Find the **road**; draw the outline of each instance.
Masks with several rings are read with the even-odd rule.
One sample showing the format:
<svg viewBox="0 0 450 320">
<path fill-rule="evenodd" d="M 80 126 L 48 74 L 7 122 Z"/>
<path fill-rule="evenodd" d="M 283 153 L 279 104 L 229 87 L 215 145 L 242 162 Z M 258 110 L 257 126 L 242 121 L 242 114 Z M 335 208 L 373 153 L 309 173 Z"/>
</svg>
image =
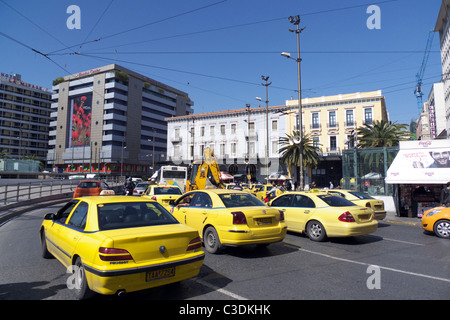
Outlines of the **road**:
<svg viewBox="0 0 450 320">
<path fill-rule="evenodd" d="M 419 226 L 381 222 L 376 233 L 365 236 L 331 240 L 321 243 L 316 243 L 299 234 L 289 233 L 284 241 L 265 248 L 228 248 L 219 255 L 207 254 L 199 276 L 181 283 L 130 294 L 123 297 L 112 297 L 96 296 L 98 300 L 136 299 L 163 300 L 260 300 L 374 300 L 418 299 L 433 300 L 450 298 L 450 241 L 423 233 Z M 0 300 L 73 300 L 73 295 L 66 285 L 69 274 L 65 274 L 65 268 L 55 259 L 46 260 L 40 257 L 40 245 L 38 237 L 38 230 L 44 214 L 57 211 L 57 206 L 30 211 L 7 222 L 0 226 Z"/>
</svg>

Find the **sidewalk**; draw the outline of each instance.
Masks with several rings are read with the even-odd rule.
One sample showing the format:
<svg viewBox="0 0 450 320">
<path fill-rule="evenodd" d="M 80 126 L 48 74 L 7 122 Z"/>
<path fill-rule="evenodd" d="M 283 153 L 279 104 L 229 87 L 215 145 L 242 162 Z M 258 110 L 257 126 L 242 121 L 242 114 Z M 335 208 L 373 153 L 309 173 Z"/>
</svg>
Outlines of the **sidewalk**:
<svg viewBox="0 0 450 320">
<path fill-rule="evenodd" d="M 421 219 L 416 217 L 399 217 L 396 212 L 390 212 L 388 211 L 386 215 L 386 216 L 387 217 L 379 222 L 393 223 L 409 225 L 417 226 L 421 226 Z"/>
</svg>

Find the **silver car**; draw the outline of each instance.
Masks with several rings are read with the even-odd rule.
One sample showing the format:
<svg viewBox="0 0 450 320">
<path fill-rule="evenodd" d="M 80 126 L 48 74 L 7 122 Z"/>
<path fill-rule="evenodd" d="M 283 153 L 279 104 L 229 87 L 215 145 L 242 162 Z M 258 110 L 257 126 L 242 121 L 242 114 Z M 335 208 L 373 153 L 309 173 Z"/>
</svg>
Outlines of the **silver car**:
<svg viewBox="0 0 450 320">
<path fill-rule="evenodd" d="M 133 190 L 133 195 L 136 196 L 140 196 L 145 192 L 147 188 L 150 184 L 151 183 L 139 182 L 135 187 Z"/>
</svg>

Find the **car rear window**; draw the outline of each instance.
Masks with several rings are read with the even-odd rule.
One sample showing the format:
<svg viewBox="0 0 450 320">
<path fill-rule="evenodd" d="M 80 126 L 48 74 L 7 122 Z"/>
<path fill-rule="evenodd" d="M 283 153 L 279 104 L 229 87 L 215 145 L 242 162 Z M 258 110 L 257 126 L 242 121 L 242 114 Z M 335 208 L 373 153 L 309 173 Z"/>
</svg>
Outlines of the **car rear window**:
<svg viewBox="0 0 450 320">
<path fill-rule="evenodd" d="M 334 207 L 340 207 L 351 206 L 355 206 L 355 204 L 354 203 L 339 196 L 331 195 L 318 195 L 317 197 L 323 201 L 328 205 Z"/>
<path fill-rule="evenodd" d="M 154 190 L 154 195 L 181 195 L 182 193 L 180 189 L 179 188 L 171 187 L 155 187 Z"/>
<path fill-rule="evenodd" d="M 350 191 L 352 192 L 348 192 L 351 194 L 357 197 L 357 198 L 366 200 L 367 199 L 374 199 L 374 198 L 366 194 L 358 192 L 356 192 Z"/>
<path fill-rule="evenodd" d="M 78 186 L 78 188 L 98 188 L 99 186 L 98 187 L 98 182 L 80 182 Z"/>
<path fill-rule="evenodd" d="M 247 193 L 239 194 L 241 193 L 232 193 L 228 194 L 219 194 L 219 196 L 223 203 L 225 207 L 230 208 L 237 207 L 258 206 L 265 206 L 265 204 L 263 203 L 258 199 L 252 195 Z"/>
<path fill-rule="evenodd" d="M 99 230 L 107 230 L 128 228 L 160 225 L 177 224 L 178 222 L 171 214 L 158 203 L 154 202 L 121 202 L 119 203 L 106 203 L 97 205 L 98 220 L 99 226 Z"/>
</svg>

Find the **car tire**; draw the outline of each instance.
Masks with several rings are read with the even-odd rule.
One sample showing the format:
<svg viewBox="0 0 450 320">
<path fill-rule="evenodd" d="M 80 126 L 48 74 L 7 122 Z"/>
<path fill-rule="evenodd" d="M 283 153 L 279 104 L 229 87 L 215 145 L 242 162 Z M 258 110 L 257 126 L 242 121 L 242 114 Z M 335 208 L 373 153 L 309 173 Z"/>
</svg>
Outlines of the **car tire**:
<svg viewBox="0 0 450 320">
<path fill-rule="evenodd" d="M 448 239 L 450 238 L 450 221 L 448 220 L 438 220 L 434 225 L 434 229 L 433 227 L 434 232 L 438 237 Z"/>
<path fill-rule="evenodd" d="M 215 228 L 210 226 L 206 229 L 204 233 L 203 240 L 204 246 L 206 251 L 213 254 L 219 253 L 221 251 L 222 247 L 219 237 Z"/>
<path fill-rule="evenodd" d="M 76 297 L 79 300 L 84 300 L 92 297 L 94 293 L 90 289 L 87 282 L 84 266 L 80 257 L 77 257 L 75 264 L 75 268 L 73 270 L 75 278 L 76 284 L 75 288 L 74 289 Z"/>
<path fill-rule="evenodd" d="M 41 232 L 41 256 L 46 259 L 50 259 L 53 258 L 53 255 L 48 251 L 46 239 L 45 235 L 45 231 L 43 229 Z"/>
<path fill-rule="evenodd" d="M 323 241 L 327 238 L 326 231 L 324 227 L 319 221 L 313 220 L 307 223 L 306 230 L 307 236 L 308 236 L 310 240 L 319 242 Z"/>
</svg>

